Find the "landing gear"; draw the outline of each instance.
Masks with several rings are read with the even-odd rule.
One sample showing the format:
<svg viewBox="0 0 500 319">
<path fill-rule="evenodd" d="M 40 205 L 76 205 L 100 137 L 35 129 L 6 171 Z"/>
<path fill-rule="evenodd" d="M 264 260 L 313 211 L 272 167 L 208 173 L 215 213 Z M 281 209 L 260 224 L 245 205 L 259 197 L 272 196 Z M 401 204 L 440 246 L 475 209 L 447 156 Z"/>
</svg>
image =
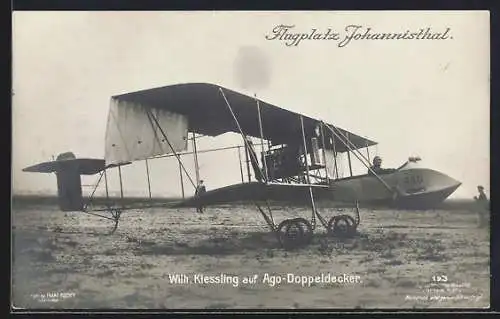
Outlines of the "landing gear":
<svg viewBox="0 0 500 319">
<path fill-rule="evenodd" d="M 276 226 L 273 219 L 271 208 L 267 205 L 268 215 L 256 202 L 255 204 L 261 213 L 272 232 L 276 233 L 279 242 L 282 248 L 289 250 L 299 248 L 307 245 L 311 243 L 313 237 L 313 233 L 316 225 L 316 216 L 327 232 L 327 234 L 333 237 L 351 237 L 355 235 L 357 231 L 357 227 L 360 222 L 359 209 L 357 201 L 355 205 L 356 215 L 355 219 L 349 215 L 344 214 L 333 217 L 327 222 L 316 209 L 309 221 L 304 218 L 298 218 L 286 219 Z"/>
<path fill-rule="evenodd" d="M 348 215 L 338 215 L 340 216 L 335 216 L 330 219 L 328 223 L 327 230 L 329 235 L 333 237 L 350 237 L 357 232 L 356 231 L 357 226 L 354 220 L 355 219 Z"/>
<path fill-rule="evenodd" d="M 293 219 L 288 219 L 281 222 L 277 228 L 278 238 L 283 248 L 287 249 L 291 249 L 296 248 L 307 245 L 311 242 L 313 233 L 313 228 L 310 222 L 303 218 L 295 218 Z"/>
<path fill-rule="evenodd" d="M 330 236 L 335 237 L 351 237 L 355 235 L 357 231 L 357 228 L 360 222 L 359 207 L 357 201 L 355 204 L 356 219 L 349 215 L 344 214 L 332 217 L 329 221 L 327 227 L 327 231 Z"/>
<path fill-rule="evenodd" d="M 268 215 L 258 203 L 254 203 L 264 218 L 272 232 L 276 234 L 281 247 L 288 250 L 298 248 L 306 245 L 311 242 L 314 227 L 310 222 L 303 218 L 299 218 L 287 219 L 283 221 L 277 226 L 276 225 L 273 218 L 272 211 L 268 203 L 266 202 L 268 213 Z"/>
</svg>

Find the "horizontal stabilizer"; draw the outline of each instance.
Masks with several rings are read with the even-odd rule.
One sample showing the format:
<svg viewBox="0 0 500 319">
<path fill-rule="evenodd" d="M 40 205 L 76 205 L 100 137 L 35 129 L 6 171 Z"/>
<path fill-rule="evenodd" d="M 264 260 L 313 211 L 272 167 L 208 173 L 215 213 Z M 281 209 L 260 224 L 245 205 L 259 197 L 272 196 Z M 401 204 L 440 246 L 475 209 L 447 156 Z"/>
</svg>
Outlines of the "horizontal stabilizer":
<svg viewBox="0 0 500 319">
<path fill-rule="evenodd" d="M 67 212 L 72 211 L 82 211 L 85 209 L 81 186 L 81 175 L 93 175 L 117 165 L 111 165 L 105 166 L 105 159 L 80 158 L 76 158 L 72 152 L 66 152 L 58 155 L 56 160 L 52 161 L 44 162 L 24 168 L 23 172 L 51 173 L 55 173 L 57 178 L 58 200 L 60 210 Z M 131 164 L 125 163 L 121 165 Z"/>
<path fill-rule="evenodd" d="M 44 162 L 31 166 L 25 168 L 21 171 L 27 172 L 48 173 L 53 173 L 64 170 L 69 167 L 75 168 L 78 173 L 82 175 L 93 175 L 98 173 L 106 168 L 111 168 L 117 165 L 111 165 L 105 166 L 105 161 L 103 159 L 79 158 L 77 159 L 67 159 Z M 124 163 L 122 165 L 131 164 L 129 163 Z"/>
</svg>

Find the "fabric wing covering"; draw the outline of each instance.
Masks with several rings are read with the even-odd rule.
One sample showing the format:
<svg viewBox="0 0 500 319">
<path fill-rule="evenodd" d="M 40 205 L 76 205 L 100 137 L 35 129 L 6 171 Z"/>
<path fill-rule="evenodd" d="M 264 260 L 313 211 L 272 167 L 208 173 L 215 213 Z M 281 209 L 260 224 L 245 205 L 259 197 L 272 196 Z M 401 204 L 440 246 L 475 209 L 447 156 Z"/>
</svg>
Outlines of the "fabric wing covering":
<svg viewBox="0 0 500 319">
<path fill-rule="evenodd" d="M 335 178 L 335 154 L 333 150 L 325 149 L 326 168 L 327 172 L 329 178 Z"/>
<path fill-rule="evenodd" d="M 106 165 L 116 164 L 116 165 L 139 160 L 142 160 L 156 156 L 173 153 L 172 148 L 176 152 L 187 150 L 188 132 L 188 119 L 183 115 L 156 108 L 150 108 L 146 105 L 118 99 L 113 96 L 110 103 L 105 141 L 105 161 Z M 147 116 L 149 111 L 154 118 Z M 161 129 L 157 126 L 156 121 L 160 124 Z"/>
<path fill-rule="evenodd" d="M 126 93 L 113 96 L 121 101 L 127 101 L 186 116 L 189 122 L 189 132 L 214 137 L 229 132 L 240 134 L 240 129 L 245 135 L 257 138 L 261 138 L 257 104 L 257 100 L 253 97 L 211 83 L 184 83 Z M 286 144 L 291 145 L 302 145 L 302 134 L 301 115 L 303 119 L 305 137 L 308 142 L 313 137 L 317 137 L 316 129 L 321 121 L 279 107 L 258 99 L 259 103 L 262 125 L 262 133 L 264 140 L 270 141 L 274 145 Z M 358 149 L 368 147 L 377 143 L 330 124 L 325 123 L 325 125 L 337 129 L 339 135 L 348 135 L 352 148 Z M 326 148 L 331 149 L 335 148 L 337 152 L 345 152 L 349 150 L 339 137 L 334 137 L 326 126 L 324 131 Z M 227 102 L 238 121 L 240 127 L 236 123 L 228 107 Z M 320 144 L 321 139 L 317 139 Z M 309 150 L 311 145 L 307 145 Z"/>
</svg>

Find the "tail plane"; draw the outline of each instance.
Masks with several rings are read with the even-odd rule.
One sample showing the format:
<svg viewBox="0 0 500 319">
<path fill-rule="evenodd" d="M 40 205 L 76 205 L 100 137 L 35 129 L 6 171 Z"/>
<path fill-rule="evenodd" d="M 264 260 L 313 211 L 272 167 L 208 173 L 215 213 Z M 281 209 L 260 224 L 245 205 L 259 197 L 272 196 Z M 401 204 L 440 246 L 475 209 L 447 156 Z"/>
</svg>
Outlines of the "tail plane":
<svg viewBox="0 0 500 319">
<path fill-rule="evenodd" d="M 22 169 L 26 172 L 49 173 L 55 173 L 57 178 L 58 200 L 60 210 L 65 212 L 74 211 L 83 211 L 84 207 L 84 200 L 82 190 L 81 175 L 93 175 L 105 169 L 105 161 L 102 159 L 76 158 L 72 152 L 66 152 L 58 155 L 54 161 L 44 162 Z"/>
</svg>

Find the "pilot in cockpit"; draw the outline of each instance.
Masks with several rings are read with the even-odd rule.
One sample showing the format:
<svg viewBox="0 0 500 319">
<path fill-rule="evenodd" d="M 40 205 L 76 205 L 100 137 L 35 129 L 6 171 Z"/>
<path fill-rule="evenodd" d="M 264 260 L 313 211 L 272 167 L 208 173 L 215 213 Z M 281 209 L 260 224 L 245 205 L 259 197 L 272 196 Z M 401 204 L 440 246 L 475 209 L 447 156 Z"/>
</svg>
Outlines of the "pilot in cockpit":
<svg viewBox="0 0 500 319">
<path fill-rule="evenodd" d="M 397 171 L 397 169 L 391 168 L 381 168 L 382 160 L 380 156 L 375 156 L 373 160 L 373 164 L 368 171 L 369 176 L 370 175 L 372 175 L 376 174 L 376 175 L 393 173 L 393 172 Z"/>
<path fill-rule="evenodd" d="M 377 156 L 375 156 L 373 160 L 373 164 L 370 168 L 372 169 L 368 170 L 368 174 L 374 175 L 373 174 L 373 172 L 377 174 L 382 173 L 383 171 L 382 166 L 381 168 L 382 161 L 381 157 Z"/>
</svg>

